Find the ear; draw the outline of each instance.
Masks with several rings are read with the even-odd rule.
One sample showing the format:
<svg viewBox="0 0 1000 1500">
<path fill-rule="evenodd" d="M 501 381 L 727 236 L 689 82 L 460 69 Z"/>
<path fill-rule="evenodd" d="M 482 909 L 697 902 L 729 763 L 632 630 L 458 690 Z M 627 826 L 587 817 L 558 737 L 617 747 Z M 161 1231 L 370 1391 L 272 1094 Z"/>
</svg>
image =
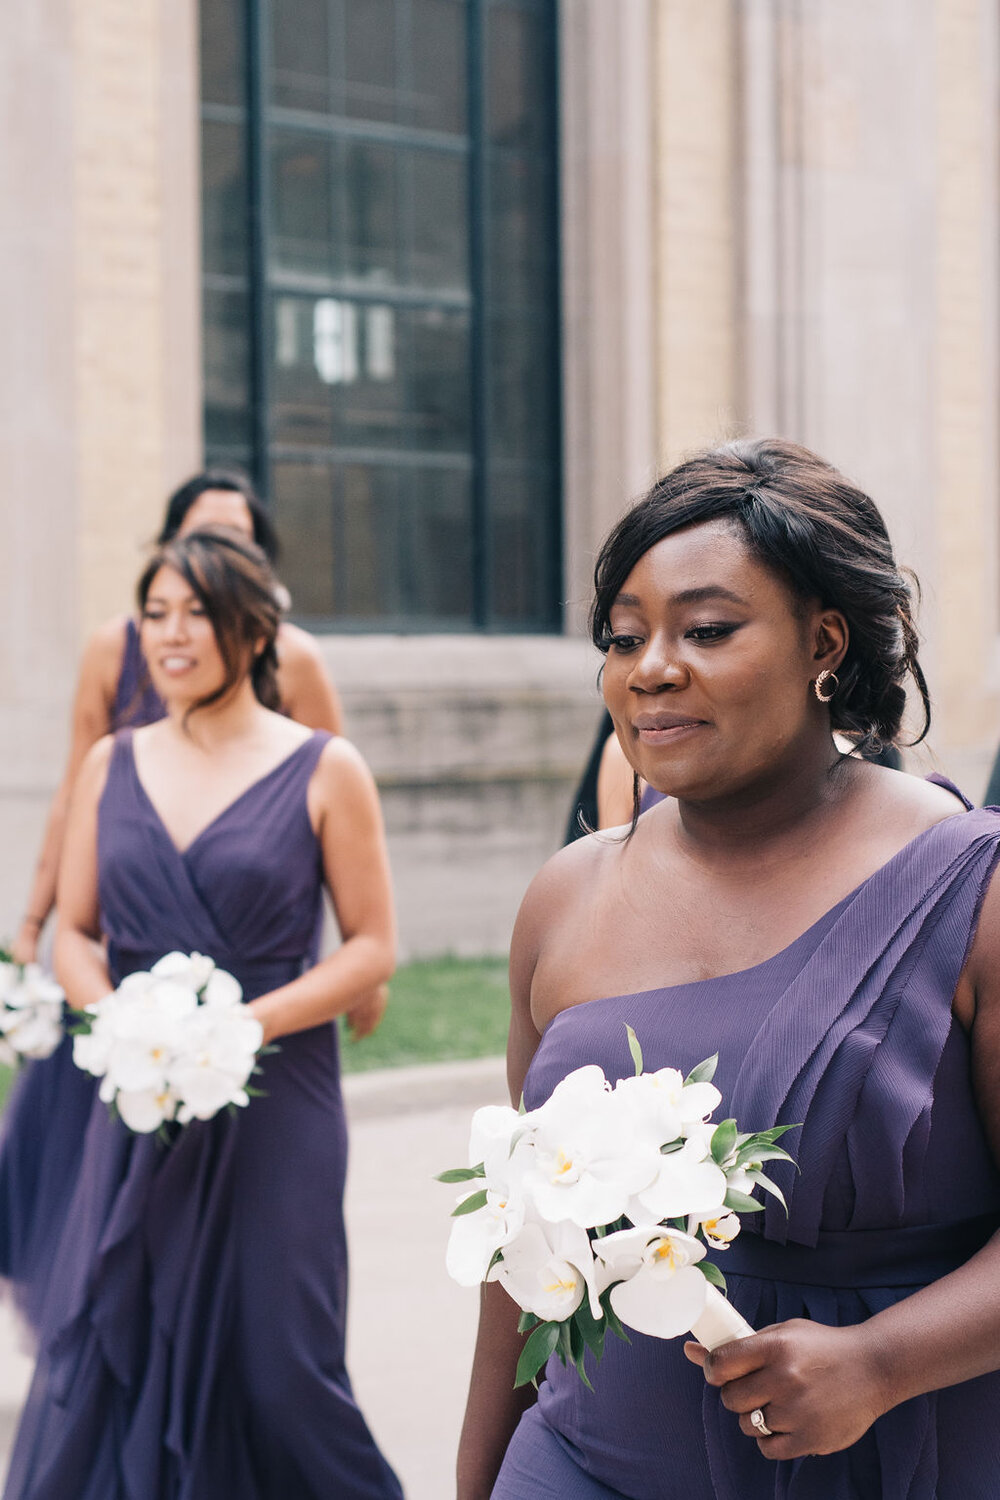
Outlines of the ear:
<svg viewBox="0 0 1000 1500">
<path fill-rule="evenodd" d="M 849 627 L 843 614 L 835 610 L 823 610 L 816 613 L 811 624 L 810 638 L 812 646 L 812 663 L 816 674 L 823 670 L 836 672 L 845 658 L 849 643 Z"/>
</svg>

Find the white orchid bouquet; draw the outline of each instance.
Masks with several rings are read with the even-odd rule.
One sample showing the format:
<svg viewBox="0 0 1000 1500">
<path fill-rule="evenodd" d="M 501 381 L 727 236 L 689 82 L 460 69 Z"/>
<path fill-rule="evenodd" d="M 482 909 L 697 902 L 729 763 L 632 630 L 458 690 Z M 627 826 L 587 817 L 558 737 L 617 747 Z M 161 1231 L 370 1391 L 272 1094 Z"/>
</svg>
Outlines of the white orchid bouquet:
<svg viewBox="0 0 1000 1500">
<path fill-rule="evenodd" d="M 63 1016 L 64 992 L 51 975 L 36 963 L 18 964 L 6 949 L 0 948 L 0 1062 L 10 1067 L 22 1060 L 40 1060 L 48 1057 L 56 1050 L 64 1035 Z"/>
<path fill-rule="evenodd" d="M 153 1133 L 173 1120 L 184 1126 L 194 1119 L 208 1120 L 225 1107 L 245 1106 L 255 1091 L 250 1085 L 263 1039 L 263 1028 L 242 1006 L 242 989 L 237 980 L 204 954 L 171 952 L 146 971 L 130 973 L 114 991 L 86 1008 L 74 1039 L 74 1063 L 101 1080 L 99 1095 L 135 1133 Z"/>
<path fill-rule="evenodd" d="M 586 1350 L 600 1360 L 607 1330 L 628 1341 L 623 1325 L 654 1337 L 671 1338 L 690 1330 L 708 1347 L 754 1332 L 722 1295 L 726 1284 L 719 1267 L 705 1258 L 707 1248 L 724 1251 L 740 1231 L 739 1215 L 763 1209 L 753 1193 L 758 1186 L 785 1201 L 761 1168 L 768 1159 L 792 1159 L 776 1142 L 790 1125 L 748 1135 L 731 1119 L 710 1123 L 722 1097 L 712 1081 L 718 1057 L 701 1062 L 686 1078 L 670 1067 L 646 1074 L 636 1033 L 626 1028 L 636 1074 L 611 1086 L 600 1067 L 587 1065 L 570 1073 L 536 1111 L 489 1105 L 473 1115 L 468 1166 L 441 1173 L 438 1181 L 467 1185 L 456 1206 L 447 1255 L 447 1271 L 463 1286 L 498 1280 L 521 1309 L 520 1331 L 529 1333 L 518 1362 L 515 1385 L 533 1382 L 552 1353 L 575 1366 L 587 1387 Z"/>
</svg>

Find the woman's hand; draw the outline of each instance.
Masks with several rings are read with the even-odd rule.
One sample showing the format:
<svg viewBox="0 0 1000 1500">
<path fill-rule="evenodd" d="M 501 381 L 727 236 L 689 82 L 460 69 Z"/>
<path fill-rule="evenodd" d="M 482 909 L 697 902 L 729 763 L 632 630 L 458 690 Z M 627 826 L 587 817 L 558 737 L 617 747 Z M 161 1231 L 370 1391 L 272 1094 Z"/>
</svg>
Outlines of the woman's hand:
<svg viewBox="0 0 1000 1500">
<path fill-rule="evenodd" d="M 382 984 L 362 997 L 346 1011 L 345 1016 L 350 1037 L 353 1042 L 359 1041 L 372 1034 L 380 1024 L 387 1006 L 389 995 L 388 984 Z"/>
<path fill-rule="evenodd" d="M 41 928 L 39 923 L 32 918 L 25 918 L 17 932 L 11 944 L 11 953 L 15 962 L 19 964 L 27 964 L 36 962 Z"/>
<path fill-rule="evenodd" d="M 834 1328 L 798 1318 L 763 1330 L 754 1336 L 725 1345 L 711 1353 L 691 1341 L 684 1346 L 687 1357 L 702 1367 L 707 1383 L 720 1388 L 723 1405 L 739 1415 L 741 1431 L 749 1438 L 755 1438 L 764 1457 L 776 1460 L 836 1452 L 856 1442 L 892 1403 L 886 1400 L 861 1327 Z M 750 1421 L 750 1413 L 759 1407 L 773 1436 L 761 1438 Z"/>
</svg>

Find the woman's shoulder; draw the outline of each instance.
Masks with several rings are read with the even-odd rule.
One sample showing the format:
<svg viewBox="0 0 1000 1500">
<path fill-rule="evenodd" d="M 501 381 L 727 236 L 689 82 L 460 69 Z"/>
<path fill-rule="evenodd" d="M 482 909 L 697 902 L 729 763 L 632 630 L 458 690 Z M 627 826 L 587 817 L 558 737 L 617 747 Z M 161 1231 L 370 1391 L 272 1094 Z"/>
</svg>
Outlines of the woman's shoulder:
<svg viewBox="0 0 1000 1500">
<path fill-rule="evenodd" d="M 90 676 L 100 681 L 105 690 L 112 690 L 117 682 L 125 651 L 131 616 L 123 614 L 107 620 L 93 630 L 85 643 L 81 663 L 81 677 Z"/>
<path fill-rule="evenodd" d="M 322 654 L 317 640 L 310 632 L 284 619 L 278 627 L 277 640 L 277 648 L 280 662 L 283 667 L 293 668 L 307 663 L 311 665 L 322 665 Z"/>
</svg>

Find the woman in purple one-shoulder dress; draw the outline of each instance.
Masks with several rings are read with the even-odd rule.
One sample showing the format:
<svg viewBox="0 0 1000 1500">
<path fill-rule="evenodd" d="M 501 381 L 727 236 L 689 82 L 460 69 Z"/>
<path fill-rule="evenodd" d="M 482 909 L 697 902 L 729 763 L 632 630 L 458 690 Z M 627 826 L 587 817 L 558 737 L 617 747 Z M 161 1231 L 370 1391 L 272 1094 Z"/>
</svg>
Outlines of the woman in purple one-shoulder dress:
<svg viewBox="0 0 1000 1500">
<path fill-rule="evenodd" d="M 611 1080 L 632 1074 L 625 1027 L 636 1029 L 648 1067 L 690 1068 L 716 1051 L 723 1109 L 750 1131 L 786 1123 L 798 1165 L 774 1168 L 789 1210 L 770 1200 L 719 1260 L 735 1305 L 759 1333 L 708 1353 L 694 1342 L 609 1338 L 591 1390 L 553 1358 L 537 1395 L 512 1392 L 518 1311 L 499 1284 L 487 1286 L 459 1464 L 459 1500 L 874 1500 L 996 1500 L 1000 1486 L 1000 1012 L 1000 814 L 973 811 L 950 784 L 903 776 L 838 751 L 831 729 L 872 746 L 898 736 L 909 675 L 929 716 L 907 589 L 873 502 L 810 452 L 784 442 L 740 442 L 690 460 L 666 476 L 611 534 L 597 564 L 594 640 L 605 653 L 604 696 L 635 772 L 666 798 L 636 819 L 630 837 L 593 835 L 560 852 L 531 886 L 512 945 L 511 1088 L 535 1108 L 571 1069 L 597 1062 Z"/>
<path fill-rule="evenodd" d="M 11 1459 L 6 1500 L 215 1500 L 219 1497 L 400 1500 L 401 1491 L 354 1401 L 344 1363 L 346 1256 L 342 1202 L 347 1151 L 334 1016 L 345 1013 L 361 1035 L 379 1022 L 378 988 L 392 969 L 393 929 L 384 842 L 372 779 L 350 746 L 271 712 L 277 608 L 264 555 L 231 534 L 204 532 L 162 548 L 140 583 L 144 649 L 169 715 L 162 723 L 100 742 L 83 768 L 67 834 L 56 950 L 58 972 L 71 1001 L 80 1007 L 171 950 L 203 952 L 239 979 L 247 1002 L 278 1050 L 263 1059 L 262 1090 L 245 1109 L 172 1130 L 170 1142 L 132 1134 L 95 1098 L 87 1119 L 77 1182 L 35 1306 L 40 1357 Z M 344 942 L 333 957 L 309 967 L 323 881 L 334 895 Z M 106 961 L 92 941 L 99 933 L 106 941 Z"/>
</svg>

